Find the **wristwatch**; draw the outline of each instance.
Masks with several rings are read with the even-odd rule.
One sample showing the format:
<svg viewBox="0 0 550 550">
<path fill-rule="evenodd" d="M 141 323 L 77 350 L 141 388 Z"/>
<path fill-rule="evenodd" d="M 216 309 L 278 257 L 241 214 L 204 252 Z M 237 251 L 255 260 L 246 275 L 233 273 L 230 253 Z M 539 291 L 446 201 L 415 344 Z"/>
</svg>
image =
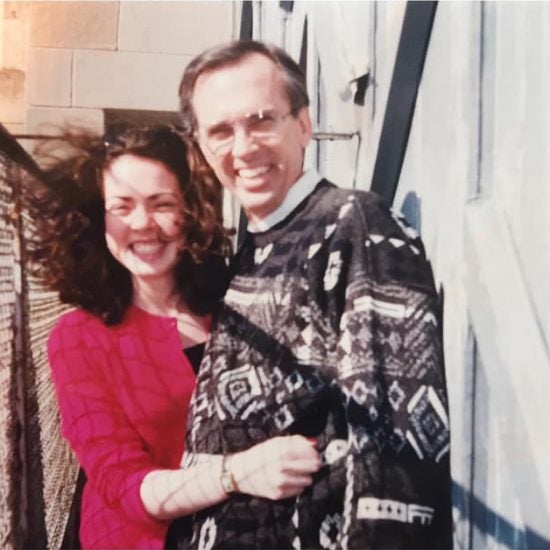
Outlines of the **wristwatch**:
<svg viewBox="0 0 550 550">
<path fill-rule="evenodd" d="M 221 465 L 220 479 L 220 483 L 223 490 L 226 494 L 230 494 L 238 491 L 238 487 L 232 472 L 231 467 L 231 460 L 233 455 L 223 455 Z"/>
</svg>

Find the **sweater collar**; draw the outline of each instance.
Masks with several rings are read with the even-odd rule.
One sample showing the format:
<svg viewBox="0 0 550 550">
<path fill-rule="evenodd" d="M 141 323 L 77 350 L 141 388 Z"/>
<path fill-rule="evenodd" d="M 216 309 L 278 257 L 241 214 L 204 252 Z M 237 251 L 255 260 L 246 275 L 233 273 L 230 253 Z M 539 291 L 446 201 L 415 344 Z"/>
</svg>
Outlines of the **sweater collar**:
<svg viewBox="0 0 550 550">
<path fill-rule="evenodd" d="M 247 230 L 252 233 L 257 233 L 265 231 L 271 228 L 281 221 L 291 213 L 308 195 L 312 193 L 316 186 L 322 178 L 314 168 L 306 170 L 303 174 L 289 190 L 281 205 L 264 218 L 253 223 L 249 223 Z"/>
</svg>

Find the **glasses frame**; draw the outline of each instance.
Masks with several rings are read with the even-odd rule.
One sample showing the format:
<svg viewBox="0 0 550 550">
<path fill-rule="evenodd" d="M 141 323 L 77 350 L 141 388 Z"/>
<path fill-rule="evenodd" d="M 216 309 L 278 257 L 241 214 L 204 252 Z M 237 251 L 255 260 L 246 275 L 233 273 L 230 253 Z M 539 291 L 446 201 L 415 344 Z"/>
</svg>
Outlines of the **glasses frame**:
<svg viewBox="0 0 550 550">
<path fill-rule="evenodd" d="M 274 109 L 260 109 L 260 110 L 248 113 L 243 116 L 221 121 L 204 128 L 197 128 L 194 133 L 194 139 L 198 142 L 202 142 L 215 157 L 222 157 L 226 155 L 232 150 L 234 145 L 237 127 L 241 127 L 249 138 L 257 143 L 270 138 L 279 136 L 281 123 L 290 116 L 296 117 L 296 109 L 292 109 L 288 112 L 283 114 Z M 232 132 L 230 137 L 222 141 L 217 145 L 212 145 L 211 140 L 209 141 L 207 134 L 211 129 L 221 125 L 226 125 L 231 128 Z M 254 117 L 259 122 L 267 118 L 271 118 L 275 126 L 269 131 L 254 130 L 253 124 Z"/>
</svg>

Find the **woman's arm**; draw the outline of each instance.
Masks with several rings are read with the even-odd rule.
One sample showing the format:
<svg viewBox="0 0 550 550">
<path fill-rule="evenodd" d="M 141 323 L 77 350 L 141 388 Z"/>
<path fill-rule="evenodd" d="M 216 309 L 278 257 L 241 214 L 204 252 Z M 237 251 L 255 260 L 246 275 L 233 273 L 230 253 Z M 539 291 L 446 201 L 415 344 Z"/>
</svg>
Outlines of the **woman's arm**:
<svg viewBox="0 0 550 550">
<path fill-rule="evenodd" d="M 51 333 L 48 342 L 48 356 L 60 411 L 63 436 L 67 439 L 86 474 L 87 482 L 91 485 L 107 507 L 116 508 L 132 522 L 147 523 L 156 521 L 144 508 L 140 495 L 140 489 L 143 479 L 148 473 L 157 469 L 142 439 L 122 409 L 116 388 L 103 376 L 112 366 L 113 358 L 108 347 L 108 339 L 98 321 L 83 312 L 77 310 L 64 315 Z"/>
<path fill-rule="evenodd" d="M 230 456 L 226 465 L 235 483 L 237 492 L 275 500 L 296 496 L 312 483 L 312 476 L 321 466 L 320 458 L 315 446 L 315 441 L 298 435 L 271 438 L 249 449 Z M 178 470 L 156 470 L 146 475 L 141 485 L 140 493 L 143 504 L 148 513 L 158 519 L 171 519 L 189 514 L 224 501 L 229 497 L 222 486 L 221 480 L 223 456 L 219 455 L 211 455 L 205 462 Z"/>
<path fill-rule="evenodd" d="M 160 470 L 155 465 L 141 438 L 124 414 L 115 391 L 102 375 L 111 365 L 113 359 L 95 336 L 96 321 L 91 321 L 89 315 L 76 311 L 63 318 L 52 332 L 48 344 L 48 354 L 61 413 L 63 434 L 69 441 L 87 475 L 88 479 L 107 506 L 118 507 L 131 521 L 144 522 L 169 519 L 189 514 L 229 498 L 220 484 L 222 456 L 213 456 L 207 461 L 187 468 L 175 470 Z M 320 467 L 320 461 L 313 443 L 299 435 L 274 438 L 230 457 L 231 470 L 239 492 L 272 499 L 286 498 L 297 494 L 311 483 L 311 474 Z"/>
</svg>

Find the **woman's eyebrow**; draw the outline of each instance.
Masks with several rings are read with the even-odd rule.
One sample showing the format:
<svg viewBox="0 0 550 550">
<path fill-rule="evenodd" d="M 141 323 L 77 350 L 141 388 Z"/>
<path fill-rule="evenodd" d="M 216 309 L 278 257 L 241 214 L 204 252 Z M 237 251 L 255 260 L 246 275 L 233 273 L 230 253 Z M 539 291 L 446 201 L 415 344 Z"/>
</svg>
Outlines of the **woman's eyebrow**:
<svg viewBox="0 0 550 550">
<path fill-rule="evenodd" d="M 163 193 L 158 193 L 151 195 L 147 196 L 147 200 L 154 200 L 160 198 L 177 198 L 178 195 L 174 192 L 161 192 Z"/>
<path fill-rule="evenodd" d="M 145 197 L 146 200 L 154 200 L 160 198 L 177 198 L 177 193 L 173 192 L 162 192 L 160 193 L 156 193 Z M 126 195 L 113 195 L 106 198 L 106 201 L 113 200 L 119 200 L 129 202 L 135 199 L 135 197 Z"/>
<path fill-rule="evenodd" d="M 121 195 L 114 195 L 112 196 L 106 197 L 105 199 L 106 203 L 107 201 L 118 200 L 128 202 L 132 200 L 133 199 L 129 196 Z"/>
</svg>

